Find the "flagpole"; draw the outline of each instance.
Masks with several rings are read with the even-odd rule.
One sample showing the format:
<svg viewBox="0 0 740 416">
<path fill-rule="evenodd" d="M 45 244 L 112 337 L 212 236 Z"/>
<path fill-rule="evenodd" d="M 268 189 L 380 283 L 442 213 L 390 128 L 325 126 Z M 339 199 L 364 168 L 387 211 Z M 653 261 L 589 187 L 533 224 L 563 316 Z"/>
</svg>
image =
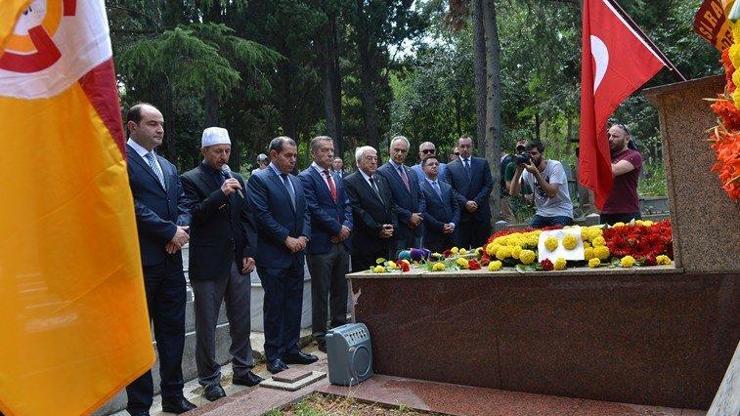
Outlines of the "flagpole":
<svg viewBox="0 0 740 416">
<path fill-rule="evenodd" d="M 636 23 L 615 0 L 604 0 L 612 5 L 638 34 L 650 47 L 664 62 L 670 71 L 674 73 L 674 76 L 680 81 L 686 81 L 685 77 L 671 61 L 644 32 Z"/>
</svg>

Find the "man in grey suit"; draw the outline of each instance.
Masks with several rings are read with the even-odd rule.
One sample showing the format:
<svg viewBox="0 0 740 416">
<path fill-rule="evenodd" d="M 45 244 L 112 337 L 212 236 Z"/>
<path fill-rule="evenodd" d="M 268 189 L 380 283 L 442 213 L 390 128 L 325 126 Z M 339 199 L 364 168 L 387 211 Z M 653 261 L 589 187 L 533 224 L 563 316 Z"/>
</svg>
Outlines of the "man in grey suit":
<svg viewBox="0 0 740 416">
<path fill-rule="evenodd" d="M 221 375 L 220 366 L 216 359 L 216 329 L 221 304 L 225 301 L 231 339 L 231 352 L 234 372 L 233 384 L 251 386 L 258 384 L 262 379 L 250 371 L 254 364 L 250 342 L 251 325 L 250 314 L 251 271 L 255 268 L 254 253 L 256 246 L 256 237 L 253 221 L 243 193 L 244 181 L 238 174 L 232 174 L 226 164 L 231 153 L 231 144 L 227 129 L 211 127 L 203 131 L 201 152 L 204 159 L 199 166 L 183 174 L 181 178 L 185 192 L 186 200 L 192 216 L 189 264 L 189 276 L 195 296 L 196 360 L 199 383 L 204 386 L 204 397 L 210 401 L 224 397 L 225 393 L 220 384 Z"/>
</svg>

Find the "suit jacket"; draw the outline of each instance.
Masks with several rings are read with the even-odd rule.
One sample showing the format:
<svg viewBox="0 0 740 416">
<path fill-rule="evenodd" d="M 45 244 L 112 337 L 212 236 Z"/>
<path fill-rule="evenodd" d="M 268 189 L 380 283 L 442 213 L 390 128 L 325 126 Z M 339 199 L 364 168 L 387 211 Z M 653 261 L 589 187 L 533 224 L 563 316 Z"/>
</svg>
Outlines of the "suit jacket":
<svg viewBox="0 0 740 416">
<path fill-rule="evenodd" d="M 457 199 L 461 210 L 461 222 L 473 221 L 490 225 L 491 217 L 489 198 L 493 188 L 493 181 L 488 161 L 482 158 L 476 157 L 470 157 L 470 163 L 471 175 L 469 179 L 463 166 L 462 159 L 456 160 L 448 164 L 446 172 L 447 182 L 455 190 Z M 465 203 L 469 200 L 473 200 L 478 204 L 479 208 L 475 213 L 471 214 L 464 209 Z"/>
<path fill-rule="evenodd" d="M 166 188 L 163 188 L 158 178 L 148 163 L 131 146 L 127 145 L 128 172 L 130 185 L 134 200 L 135 211 L 142 262 L 144 266 L 151 266 L 161 264 L 168 260 L 174 261 L 175 267 L 182 269 L 182 256 L 180 251 L 174 254 L 168 254 L 165 250 L 166 245 L 176 233 L 177 225 L 190 225 L 190 216 L 185 202 L 183 189 L 175 166 L 158 154 L 157 158 L 163 174 Z"/>
<path fill-rule="evenodd" d="M 339 175 L 330 170 L 331 176 L 335 185 L 337 197 L 337 201 L 335 202 L 323 177 L 312 165 L 304 170 L 298 176 L 302 183 L 306 197 L 306 202 L 311 215 L 311 238 L 308 248 L 308 254 L 326 254 L 331 250 L 333 243 L 329 240 L 341 231 L 343 225 L 352 230 L 353 226 L 352 217 L 352 209 L 345 188 Z M 347 249 L 351 249 L 351 239 L 347 238 L 343 243 Z"/>
<path fill-rule="evenodd" d="M 441 199 L 426 179 L 420 185 L 427 202 L 427 209 L 424 215 L 424 229 L 425 241 L 433 241 L 442 240 L 446 235 L 442 234 L 442 230 L 445 224 L 452 223 L 457 227 L 460 221 L 460 211 L 459 204 L 450 185 L 446 183 L 438 181 L 442 195 Z"/>
<path fill-rule="evenodd" d="M 415 172 L 420 183 L 422 183 L 426 181 L 425 177 L 425 173 L 424 173 L 420 163 L 415 165 L 410 168 Z M 438 176 L 437 180 L 440 182 L 446 182 L 446 168 L 447 164 L 445 163 L 439 162 L 438 171 Z"/>
<path fill-rule="evenodd" d="M 420 236 L 421 232 L 421 226 L 414 229 L 408 227 L 410 219 L 412 213 L 417 212 L 423 214 L 426 208 L 426 202 L 419 188 L 419 180 L 415 172 L 411 169 L 405 166 L 403 168 L 409 180 L 410 190 L 407 189 L 400 175 L 394 166 L 389 162 L 378 168 L 378 173 L 386 178 L 388 182 L 396 208 L 399 222 L 404 225 L 397 232 L 397 238 L 404 238 L 409 235 Z"/>
<path fill-rule="evenodd" d="M 305 258 L 303 250 L 292 254 L 285 244 L 285 239 L 289 236 L 296 238 L 301 236 L 305 236 L 310 239 L 311 234 L 310 221 L 310 213 L 307 206 L 304 190 L 300 180 L 292 174 L 288 177 L 293 186 L 295 193 L 295 209 L 291 202 L 290 196 L 281 178 L 270 168 L 259 171 L 248 179 L 246 195 L 254 216 L 257 230 L 257 250 L 255 258 L 258 267 L 287 268 L 297 261 L 302 271 Z"/>
<path fill-rule="evenodd" d="M 221 174 L 202 162 L 199 166 L 183 174 L 181 180 L 185 192 L 186 202 L 192 217 L 190 234 L 189 274 L 190 280 L 207 280 L 226 279 L 230 276 L 232 262 L 236 261 L 240 271 L 243 257 L 255 257 L 256 232 L 247 201 L 236 192 L 226 196 L 221 190 L 222 180 L 217 178 Z M 243 179 L 238 173 L 231 174 L 246 189 Z"/>
<path fill-rule="evenodd" d="M 393 239 L 381 239 L 379 234 L 383 224 L 392 224 L 397 228 L 398 222 L 391 191 L 385 178 L 379 174 L 374 175 L 382 200 L 378 196 L 359 171 L 344 177 L 344 183 L 352 209 L 352 214 L 354 226 L 352 238 L 352 252 L 359 253 L 370 250 L 374 252 L 381 247 L 387 247 Z"/>
</svg>

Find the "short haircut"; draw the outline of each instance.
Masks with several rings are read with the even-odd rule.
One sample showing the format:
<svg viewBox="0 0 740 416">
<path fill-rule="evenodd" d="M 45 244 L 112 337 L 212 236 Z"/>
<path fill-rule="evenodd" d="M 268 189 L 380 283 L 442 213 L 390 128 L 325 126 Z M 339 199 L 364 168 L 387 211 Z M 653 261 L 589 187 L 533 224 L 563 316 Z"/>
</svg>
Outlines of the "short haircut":
<svg viewBox="0 0 740 416">
<path fill-rule="evenodd" d="M 422 160 L 422 167 L 425 167 L 427 163 L 428 160 L 433 159 L 438 161 L 439 163 L 439 159 L 437 156 L 433 155 L 426 155 Z"/>
<path fill-rule="evenodd" d="M 407 148 L 410 148 L 410 143 L 408 139 L 404 136 L 398 135 L 399 136 L 395 136 L 391 139 L 389 148 L 391 148 L 396 141 L 402 141 L 406 143 Z"/>
<path fill-rule="evenodd" d="M 343 159 L 342 158 L 337 156 L 337 157 L 334 158 L 333 161 L 337 161 L 338 160 L 343 162 Z"/>
<path fill-rule="evenodd" d="M 276 152 L 281 153 L 285 145 L 291 145 L 295 147 L 296 145 L 295 141 L 289 137 L 285 136 L 277 136 L 270 142 L 269 149 L 271 151 L 275 150 Z"/>
<path fill-rule="evenodd" d="M 620 128 L 630 139 L 632 137 L 630 129 L 624 124 L 618 123 L 614 124 L 613 123 L 612 127 L 616 127 Z"/>
<path fill-rule="evenodd" d="M 142 117 L 142 111 L 143 107 L 148 106 L 153 108 L 157 108 L 151 104 L 144 102 L 139 102 L 131 107 L 128 111 L 126 119 L 126 123 L 132 121 L 137 124 L 141 123 Z"/>
<path fill-rule="evenodd" d="M 543 153 L 545 149 L 545 148 L 544 144 L 540 141 L 535 141 L 528 143 L 525 150 L 529 151 L 535 148 L 540 152 L 538 153 Z"/>
<path fill-rule="evenodd" d="M 355 159 L 358 164 L 366 152 L 371 151 L 373 151 L 377 153 L 376 149 L 371 146 L 363 146 L 356 148 L 355 155 Z"/>
<path fill-rule="evenodd" d="M 310 150 L 312 154 L 316 152 L 319 148 L 320 147 L 320 143 L 324 141 L 331 141 L 333 144 L 333 140 L 331 137 L 327 136 L 315 136 L 310 142 Z"/>
<path fill-rule="evenodd" d="M 470 136 L 466 135 L 462 135 L 458 140 L 458 144 L 460 140 L 470 140 L 472 144 L 474 144 L 474 140 Z"/>
<path fill-rule="evenodd" d="M 419 146 L 419 151 L 421 151 L 423 146 L 430 144 L 436 149 L 436 145 L 433 143 L 429 141 L 424 141 L 426 142 L 422 142 Z"/>
</svg>

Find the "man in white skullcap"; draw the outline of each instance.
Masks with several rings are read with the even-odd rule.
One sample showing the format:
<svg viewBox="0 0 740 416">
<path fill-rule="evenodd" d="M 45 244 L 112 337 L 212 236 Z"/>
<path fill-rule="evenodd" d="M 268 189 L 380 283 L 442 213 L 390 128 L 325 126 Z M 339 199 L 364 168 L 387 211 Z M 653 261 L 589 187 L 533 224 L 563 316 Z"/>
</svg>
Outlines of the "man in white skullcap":
<svg viewBox="0 0 740 416">
<path fill-rule="evenodd" d="M 225 301 L 227 317 L 230 325 L 232 363 L 234 371 L 233 384 L 252 386 L 263 380 L 251 371 L 254 365 L 249 336 L 251 328 L 250 307 L 251 273 L 255 266 L 253 257 L 256 246 L 255 228 L 248 204 L 243 194 L 245 186 L 241 176 L 230 171 L 227 164 L 231 150 L 231 144 L 227 130 L 219 127 L 209 127 L 203 131 L 201 150 L 204 159 L 199 166 L 183 174 L 182 179 L 187 204 L 192 214 L 189 265 L 189 276 L 195 296 L 196 359 L 199 381 L 204 387 L 204 397 L 212 402 L 226 395 L 220 384 L 221 375 L 220 366 L 215 359 L 215 334 L 221 302 Z"/>
</svg>

